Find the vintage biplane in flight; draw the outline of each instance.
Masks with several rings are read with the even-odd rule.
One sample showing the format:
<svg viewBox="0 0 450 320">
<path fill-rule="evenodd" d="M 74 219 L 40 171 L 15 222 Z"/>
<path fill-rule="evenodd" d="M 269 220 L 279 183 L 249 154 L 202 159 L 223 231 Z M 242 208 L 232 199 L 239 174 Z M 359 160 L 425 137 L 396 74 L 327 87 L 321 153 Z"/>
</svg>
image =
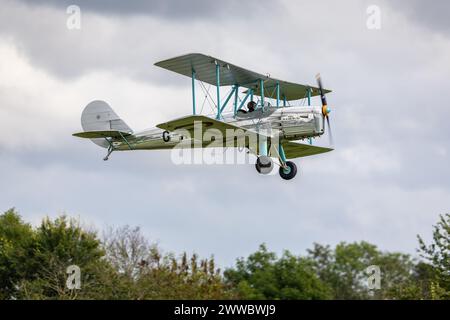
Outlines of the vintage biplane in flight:
<svg viewBox="0 0 450 320">
<path fill-rule="evenodd" d="M 155 65 L 192 78 L 192 114 L 156 125 L 157 128 L 135 133 L 112 109 L 106 102 L 97 100 L 88 104 L 82 113 L 81 122 L 84 132 L 72 134 L 77 137 L 90 139 L 96 144 L 108 149 L 105 161 L 113 151 L 174 149 L 175 148 L 242 147 L 258 157 L 255 165 L 258 172 L 264 174 L 271 172 L 275 163 L 272 158 L 276 158 L 280 176 L 288 181 L 297 175 L 297 166 L 290 159 L 328 152 L 334 149 L 312 145 L 312 138 L 323 135 L 326 121 L 330 140 L 332 142 L 329 119 L 330 110 L 327 104 L 325 95 L 329 90 L 323 89 L 320 76 L 317 76 L 318 87 L 303 85 L 280 80 L 242 68 L 227 62 L 203 54 L 193 53 L 154 63 Z M 196 81 L 200 81 L 206 98 L 214 107 L 214 115 L 202 115 L 197 113 L 196 98 Z M 212 98 L 203 83 L 216 86 L 216 98 Z M 230 87 L 230 92 L 222 103 L 220 89 L 225 86 Z M 311 106 L 312 96 L 321 96 L 321 106 Z M 196 135 L 197 128 L 214 133 Z M 230 103 L 229 112 L 227 107 L 232 97 L 235 103 Z M 296 106 L 290 102 L 300 100 Z M 294 142 L 303 139 L 306 143 Z"/>
</svg>

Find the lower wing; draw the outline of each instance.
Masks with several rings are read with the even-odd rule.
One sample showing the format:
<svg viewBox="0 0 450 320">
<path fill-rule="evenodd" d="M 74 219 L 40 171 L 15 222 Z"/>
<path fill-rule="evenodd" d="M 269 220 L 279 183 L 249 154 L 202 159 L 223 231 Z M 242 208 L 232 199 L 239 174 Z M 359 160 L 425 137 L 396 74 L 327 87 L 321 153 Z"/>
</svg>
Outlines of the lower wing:
<svg viewBox="0 0 450 320">
<path fill-rule="evenodd" d="M 335 149 L 316 146 L 294 142 L 283 142 L 282 145 L 287 159 L 297 158 L 300 157 L 304 157 L 319 154 L 331 151 Z"/>
</svg>

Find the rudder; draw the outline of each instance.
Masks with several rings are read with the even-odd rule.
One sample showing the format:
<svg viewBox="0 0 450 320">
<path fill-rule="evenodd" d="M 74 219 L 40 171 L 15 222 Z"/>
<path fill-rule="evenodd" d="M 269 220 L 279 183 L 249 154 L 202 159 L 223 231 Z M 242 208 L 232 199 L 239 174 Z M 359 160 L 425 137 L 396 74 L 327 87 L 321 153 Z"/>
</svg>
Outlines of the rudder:
<svg viewBox="0 0 450 320">
<path fill-rule="evenodd" d="M 81 118 L 81 124 L 84 131 L 107 131 L 114 130 L 131 133 L 132 131 L 130 127 L 123 121 L 105 101 L 100 100 L 96 100 L 89 103 L 85 108 L 82 113 Z M 96 144 L 102 147 L 106 148 L 110 145 L 105 139 L 97 138 L 89 139 Z"/>
</svg>

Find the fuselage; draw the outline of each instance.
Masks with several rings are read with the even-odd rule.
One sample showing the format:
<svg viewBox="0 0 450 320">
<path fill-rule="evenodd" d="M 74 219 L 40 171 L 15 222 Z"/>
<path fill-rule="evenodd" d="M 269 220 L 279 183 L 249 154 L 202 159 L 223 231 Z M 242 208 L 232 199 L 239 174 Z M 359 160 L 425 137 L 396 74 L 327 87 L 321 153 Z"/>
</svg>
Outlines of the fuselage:
<svg viewBox="0 0 450 320">
<path fill-rule="evenodd" d="M 303 106 L 277 107 L 268 106 L 264 108 L 259 107 L 252 112 L 238 111 L 236 115 L 232 112 L 228 113 L 223 113 L 220 121 L 231 124 L 235 126 L 255 132 L 260 132 L 263 130 L 265 135 L 276 135 L 282 140 L 301 140 L 319 136 L 324 133 L 324 125 L 322 111 L 321 107 L 315 106 Z M 180 143 L 180 141 L 187 138 L 181 133 L 170 132 L 157 128 L 153 128 L 134 133 L 126 138 L 128 141 L 113 141 L 114 150 L 132 150 L 148 150 L 169 149 L 176 148 Z M 216 115 L 208 115 L 208 117 L 215 119 Z"/>
</svg>

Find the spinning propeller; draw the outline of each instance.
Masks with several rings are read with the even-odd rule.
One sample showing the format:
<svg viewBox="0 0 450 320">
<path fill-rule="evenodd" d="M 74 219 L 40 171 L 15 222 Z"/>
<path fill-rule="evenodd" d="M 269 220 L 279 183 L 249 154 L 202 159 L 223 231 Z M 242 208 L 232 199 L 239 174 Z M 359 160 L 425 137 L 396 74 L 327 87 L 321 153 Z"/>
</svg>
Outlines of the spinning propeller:
<svg viewBox="0 0 450 320">
<path fill-rule="evenodd" d="M 322 104 L 322 112 L 324 119 L 324 123 L 326 118 L 329 141 L 330 145 L 333 145 L 333 140 L 331 128 L 330 123 L 329 114 L 331 110 L 327 105 L 327 103 L 325 95 L 323 91 L 323 88 L 321 79 L 320 74 L 316 74 L 318 75 L 316 77 L 320 93 L 321 100 Z"/>
</svg>

